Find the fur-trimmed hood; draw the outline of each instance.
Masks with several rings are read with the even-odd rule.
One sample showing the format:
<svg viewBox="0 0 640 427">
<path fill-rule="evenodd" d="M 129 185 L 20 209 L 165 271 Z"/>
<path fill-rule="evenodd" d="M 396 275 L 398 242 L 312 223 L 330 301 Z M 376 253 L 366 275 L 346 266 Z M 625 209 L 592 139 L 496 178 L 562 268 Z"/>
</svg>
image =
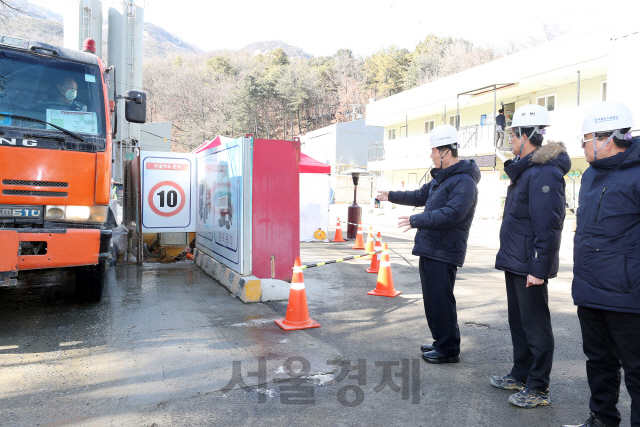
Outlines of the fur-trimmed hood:
<svg viewBox="0 0 640 427">
<path fill-rule="evenodd" d="M 561 142 L 549 141 L 534 152 L 531 158 L 531 162 L 537 164 L 545 164 L 559 157 L 562 153 L 567 151 L 565 145 Z"/>
<path fill-rule="evenodd" d="M 505 163 L 505 171 L 514 183 L 518 180 L 523 172 L 532 167 L 549 165 L 556 166 L 562 172 L 562 176 L 569 172 L 571 165 L 571 161 L 569 155 L 567 154 L 565 145 L 561 142 L 549 141 L 544 145 L 516 162 L 509 160 Z"/>
</svg>

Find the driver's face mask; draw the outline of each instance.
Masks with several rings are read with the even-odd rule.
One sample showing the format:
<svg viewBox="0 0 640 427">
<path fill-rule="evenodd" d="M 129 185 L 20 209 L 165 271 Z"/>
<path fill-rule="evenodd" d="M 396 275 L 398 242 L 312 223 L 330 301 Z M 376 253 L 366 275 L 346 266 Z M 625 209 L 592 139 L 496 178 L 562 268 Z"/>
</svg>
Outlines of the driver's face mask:
<svg viewBox="0 0 640 427">
<path fill-rule="evenodd" d="M 63 86 L 58 86 L 59 89 L 61 93 L 65 96 L 68 101 L 73 101 L 77 96 L 77 89 L 72 87 L 71 88 L 67 88 Z"/>
<path fill-rule="evenodd" d="M 65 97 L 70 101 L 74 100 L 77 96 L 77 90 L 75 89 L 68 89 L 65 93 Z"/>
</svg>

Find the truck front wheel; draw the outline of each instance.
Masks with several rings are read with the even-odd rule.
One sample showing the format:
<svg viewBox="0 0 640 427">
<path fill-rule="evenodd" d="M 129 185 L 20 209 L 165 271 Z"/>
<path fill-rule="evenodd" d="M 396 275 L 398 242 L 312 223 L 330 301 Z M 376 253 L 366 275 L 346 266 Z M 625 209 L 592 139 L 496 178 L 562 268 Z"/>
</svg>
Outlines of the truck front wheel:
<svg viewBox="0 0 640 427">
<path fill-rule="evenodd" d="M 106 261 L 101 261 L 95 265 L 81 266 L 76 268 L 76 272 L 75 293 L 76 297 L 80 302 L 93 303 L 99 302 L 101 298 L 106 278 Z"/>
</svg>

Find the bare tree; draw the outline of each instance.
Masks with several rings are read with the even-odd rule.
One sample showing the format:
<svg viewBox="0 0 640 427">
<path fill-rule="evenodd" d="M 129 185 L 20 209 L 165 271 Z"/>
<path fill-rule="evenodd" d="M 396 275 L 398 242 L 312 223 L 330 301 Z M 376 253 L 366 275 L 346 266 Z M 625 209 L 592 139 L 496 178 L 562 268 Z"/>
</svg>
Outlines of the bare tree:
<svg viewBox="0 0 640 427">
<path fill-rule="evenodd" d="M 23 14 L 27 14 L 23 7 L 21 2 L 17 1 L 7 0 L 0 0 L 0 23 L 6 26 L 9 20 L 15 16 Z"/>
</svg>

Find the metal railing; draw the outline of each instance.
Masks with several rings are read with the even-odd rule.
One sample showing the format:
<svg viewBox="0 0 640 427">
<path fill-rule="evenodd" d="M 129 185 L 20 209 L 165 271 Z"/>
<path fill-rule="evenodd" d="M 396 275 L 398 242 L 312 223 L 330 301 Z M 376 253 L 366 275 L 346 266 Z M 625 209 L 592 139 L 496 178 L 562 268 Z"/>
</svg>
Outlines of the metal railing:
<svg viewBox="0 0 640 427">
<path fill-rule="evenodd" d="M 458 132 L 461 143 L 460 145 L 462 149 L 467 148 L 471 146 L 471 143 L 475 147 L 477 147 L 478 133 L 478 125 L 470 125 L 472 126 L 460 127 L 458 130 Z"/>
</svg>

